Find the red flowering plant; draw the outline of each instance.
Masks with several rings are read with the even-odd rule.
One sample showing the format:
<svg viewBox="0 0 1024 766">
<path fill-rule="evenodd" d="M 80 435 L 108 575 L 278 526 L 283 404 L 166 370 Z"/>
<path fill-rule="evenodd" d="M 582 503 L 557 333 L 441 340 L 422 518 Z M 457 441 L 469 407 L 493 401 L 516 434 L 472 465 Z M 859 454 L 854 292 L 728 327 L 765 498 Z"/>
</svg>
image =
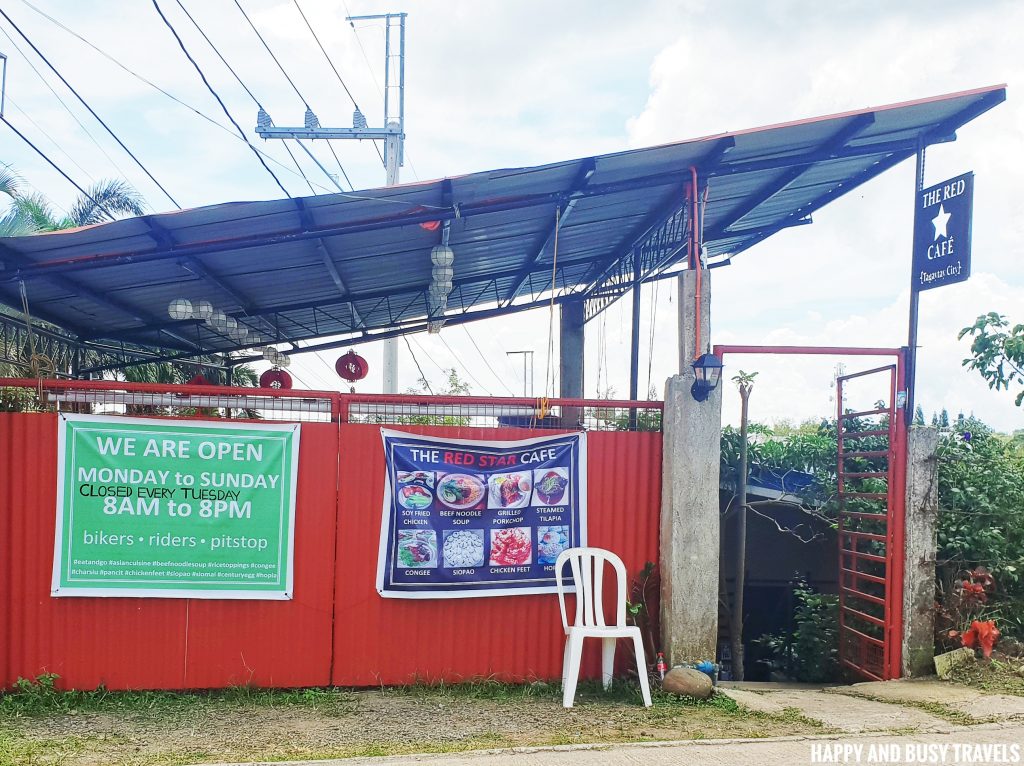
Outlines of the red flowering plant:
<svg viewBox="0 0 1024 766">
<path fill-rule="evenodd" d="M 990 658 L 995 644 L 998 640 L 1000 633 L 993 620 L 982 621 L 974 620 L 968 630 L 963 632 L 961 639 L 964 647 L 973 648 L 981 648 L 984 658 Z"/>
<path fill-rule="evenodd" d="M 973 569 L 959 572 L 953 580 L 940 590 L 936 606 L 936 621 L 937 643 L 947 650 L 961 646 L 981 647 L 987 658 L 999 634 L 993 620 L 983 621 L 979 619 L 995 589 L 995 579 L 985 567 L 979 566 Z M 974 626 L 991 626 L 979 628 Z"/>
</svg>

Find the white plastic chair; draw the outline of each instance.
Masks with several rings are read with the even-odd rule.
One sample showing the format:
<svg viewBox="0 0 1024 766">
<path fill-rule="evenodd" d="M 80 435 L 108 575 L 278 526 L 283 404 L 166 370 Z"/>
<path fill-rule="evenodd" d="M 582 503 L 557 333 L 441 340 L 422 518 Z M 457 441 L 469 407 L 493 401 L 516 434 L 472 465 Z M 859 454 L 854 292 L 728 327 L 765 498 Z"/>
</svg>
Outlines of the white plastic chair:
<svg viewBox="0 0 1024 766">
<path fill-rule="evenodd" d="M 564 708 L 572 708 L 578 681 L 584 639 L 589 637 L 602 638 L 602 680 L 605 690 L 611 686 L 616 645 L 618 637 L 630 637 L 634 643 L 638 674 L 645 706 L 652 706 L 643 641 L 639 627 L 626 625 L 626 607 L 627 589 L 625 568 L 620 558 L 609 550 L 587 547 L 565 549 L 558 557 L 555 565 L 556 583 L 563 627 L 566 634 L 562 679 Z M 607 625 L 604 614 L 603 581 L 605 563 L 609 563 L 616 572 L 617 586 L 614 624 Z M 567 562 L 570 566 L 576 591 L 576 608 L 573 626 L 568 624 L 562 571 Z"/>
</svg>

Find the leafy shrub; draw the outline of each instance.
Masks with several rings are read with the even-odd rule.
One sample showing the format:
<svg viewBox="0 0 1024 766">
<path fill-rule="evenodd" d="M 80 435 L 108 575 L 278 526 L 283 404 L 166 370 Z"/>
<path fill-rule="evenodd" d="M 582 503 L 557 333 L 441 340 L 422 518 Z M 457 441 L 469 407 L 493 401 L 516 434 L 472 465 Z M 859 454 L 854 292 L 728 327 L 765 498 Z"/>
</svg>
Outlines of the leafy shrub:
<svg viewBox="0 0 1024 766">
<path fill-rule="evenodd" d="M 794 618 L 795 630 L 791 633 L 769 634 L 759 638 L 757 642 L 772 652 L 772 667 L 797 681 L 812 683 L 822 683 L 839 679 L 838 651 L 839 647 L 838 595 L 816 593 L 802 578 L 793 582 L 793 594 L 796 602 Z"/>
</svg>

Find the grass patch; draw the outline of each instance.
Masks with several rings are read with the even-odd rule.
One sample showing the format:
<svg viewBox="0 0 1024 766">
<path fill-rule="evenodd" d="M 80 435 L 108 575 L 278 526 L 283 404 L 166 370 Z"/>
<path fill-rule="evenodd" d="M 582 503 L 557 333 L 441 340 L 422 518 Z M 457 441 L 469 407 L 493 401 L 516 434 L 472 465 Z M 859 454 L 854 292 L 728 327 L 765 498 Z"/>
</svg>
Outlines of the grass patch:
<svg viewBox="0 0 1024 766">
<path fill-rule="evenodd" d="M 982 659 L 956 666 L 951 671 L 950 679 L 955 682 L 988 692 L 1024 696 L 1024 659 L 998 654 L 991 659 Z"/>
<path fill-rule="evenodd" d="M 973 716 L 964 712 L 953 709 L 940 703 L 901 699 L 884 698 L 858 692 L 855 696 L 858 698 L 896 706 L 914 708 L 930 714 L 936 717 L 958 725 L 967 726 L 995 722 L 997 718 L 985 716 Z"/>
<path fill-rule="evenodd" d="M 83 752 L 87 744 L 79 737 L 60 737 L 28 738 L 6 726 L 0 726 L 0 766 L 63 766 L 71 758 Z"/>
<path fill-rule="evenodd" d="M 488 678 L 458 684 L 438 683 L 361 690 L 327 689 L 272 690 L 243 687 L 211 692 L 163 692 L 59 691 L 55 677 L 45 676 L 0 695 L 0 766 L 30 764 L 34 766 L 169 766 L 210 761 L 266 761 L 453 752 L 506 747 L 732 737 L 760 737 L 821 732 L 821 726 L 790 710 L 780 715 L 747 712 L 723 694 L 702 701 L 652 690 L 653 707 L 644 708 L 638 687 L 628 682 L 617 682 L 606 693 L 598 682 L 581 682 L 573 709 L 562 709 L 559 683 L 511 684 Z"/>
<path fill-rule="evenodd" d="M 329 714 L 342 715 L 352 711 L 354 700 L 351 693 L 343 689 L 266 689 L 251 687 L 233 687 L 223 690 L 183 692 L 153 691 L 110 691 L 102 686 L 92 691 L 61 690 L 56 687 L 57 675 L 44 673 L 33 680 L 19 678 L 10 691 L 0 694 L 0 720 L 25 716 L 36 717 L 85 713 L 111 713 L 132 714 L 139 717 L 164 717 L 221 707 L 305 707 Z"/>
</svg>

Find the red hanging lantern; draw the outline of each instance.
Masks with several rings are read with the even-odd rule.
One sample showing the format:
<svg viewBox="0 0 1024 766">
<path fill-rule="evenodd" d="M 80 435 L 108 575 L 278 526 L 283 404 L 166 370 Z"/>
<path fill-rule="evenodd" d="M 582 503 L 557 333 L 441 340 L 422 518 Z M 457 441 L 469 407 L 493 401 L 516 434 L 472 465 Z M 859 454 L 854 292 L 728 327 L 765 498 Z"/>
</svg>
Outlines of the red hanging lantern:
<svg viewBox="0 0 1024 766">
<path fill-rule="evenodd" d="M 211 385 L 209 381 L 201 374 L 197 374 L 188 381 L 187 385 Z"/>
<path fill-rule="evenodd" d="M 272 368 L 262 373 L 259 379 L 259 385 L 261 388 L 284 389 L 291 389 L 293 384 L 291 375 L 284 370 L 277 368 Z"/>
<path fill-rule="evenodd" d="M 363 357 L 350 350 L 336 361 L 335 368 L 339 376 L 344 379 L 351 382 L 357 381 L 365 378 L 368 373 L 369 368 L 368 363 Z"/>
</svg>

